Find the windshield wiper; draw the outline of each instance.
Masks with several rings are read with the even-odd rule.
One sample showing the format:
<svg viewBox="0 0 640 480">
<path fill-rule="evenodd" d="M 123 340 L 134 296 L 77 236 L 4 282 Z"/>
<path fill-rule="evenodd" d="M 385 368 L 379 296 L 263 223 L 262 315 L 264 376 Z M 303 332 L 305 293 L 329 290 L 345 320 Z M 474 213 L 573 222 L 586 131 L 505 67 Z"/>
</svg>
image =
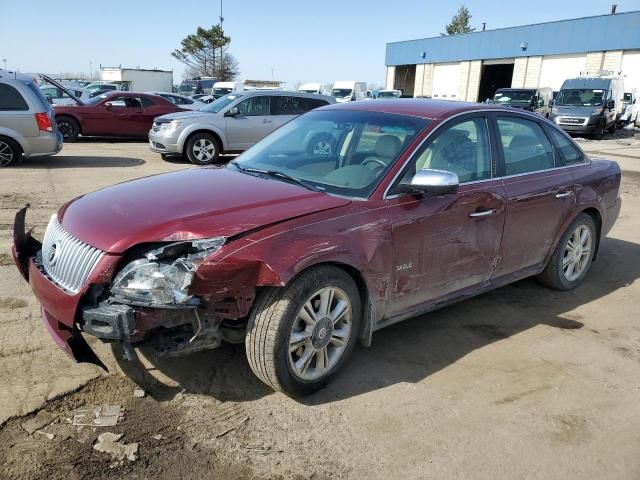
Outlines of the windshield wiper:
<svg viewBox="0 0 640 480">
<path fill-rule="evenodd" d="M 237 161 L 234 160 L 229 163 L 232 164 L 239 170 L 243 172 L 251 174 L 253 173 L 261 175 L 265 175 L 271 177 L 279 178 L 298 185 L 310 190 L 318 192 L 324 190 L 323 188 L 315 186 L 304 181 L 300 179 L 289 175 L 283 172 L 274 170 L 267 170 L 249 167 L 244 167 L 240 165 Z"/>
</svg>

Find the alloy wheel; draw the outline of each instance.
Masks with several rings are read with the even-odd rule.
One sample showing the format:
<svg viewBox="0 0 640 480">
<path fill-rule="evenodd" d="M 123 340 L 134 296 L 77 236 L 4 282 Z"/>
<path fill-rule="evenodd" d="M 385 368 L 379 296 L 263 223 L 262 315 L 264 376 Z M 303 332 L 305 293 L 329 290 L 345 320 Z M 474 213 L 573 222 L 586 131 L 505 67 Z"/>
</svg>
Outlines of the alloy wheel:
<svg viewBox="0 0 640 480">
<path fill-rule="evenodd" d="M 591 231 L 587 225 L 581 224 L 573 231 L 569 238 L 565 247 L 562 264 L 562 267 L 565 278 L 570 281 L 574 281 L 579 278 L 586 269 L 591 256 L 592 246 L 592 236 Z"/>
<path fill-rule="evenodd" d="M 64 120 L 60 120 L 58 123 L 58 129 L 62 135 L 64 139 L 68 139 L 74 136 L 74 128 L 72 124 L 68 121 Z"/>
<path fill-rule="evenodd" d="M 352 329 L 352 322 L 353 308 L 348 296 L 343 290 L 335 287 L 325 287 L 313 293 L 301 307 L 293 323 L 288 342 L 288 359 L 293 374 L 302 380 L 312 381 L 322 377 L 332 370 L 341 358 L 347 347 Z"/>
<path fill-rule="evenodd" d="M 0 166 L 3 167 L 7 166 L 13 161 L 14 152 L 10 145 L 4 141 L 0 140 Z"/>
<path fill-rule="evenodd" d="M 211 161 L 215 156 L 215 150 L 216 148 L 212 141 L 202 138 L 195 142 L 192 148 L 194 156 L 200 161 Z"/>
</svg>

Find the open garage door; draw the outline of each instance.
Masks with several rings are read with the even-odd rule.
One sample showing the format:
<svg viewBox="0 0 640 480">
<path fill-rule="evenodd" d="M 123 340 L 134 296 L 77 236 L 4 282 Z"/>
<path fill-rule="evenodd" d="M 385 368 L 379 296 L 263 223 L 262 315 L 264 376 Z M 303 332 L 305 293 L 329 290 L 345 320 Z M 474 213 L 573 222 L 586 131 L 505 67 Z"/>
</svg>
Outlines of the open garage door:
<svg viewBox="0 0 640 480">
<path fill-rule="evenodd" d="M 636 50 L 634 51 L 628 51 L 624 52 L 622 62 L 622 73 L 624 80 L 624 88 L 626 92 L 637 90 L 640 94 L 640 50 Z"/>
<path fill-rule="evenodd" d="M 460 71 L 460 65 L 457 61 L 456 63 L 448 63 L 436 64 L 434 68 L 433 79 L 433 98 L 454 100 L 458 100 L 458 91 Z"/>
<path fill-rule="evenodd" d="M 416 70 L 416 65 L 402 65 L 400 66 L 396 66 L 395 69 L 394 88 L 402 91 L 404 96 L 408 96 L 412 97 L 414 93 Z"/>
<path fill-rule="evenodd" d="M 478 101 L 483 102 L 488 98 L 491 99 L 498 88 L 509 88 L 512 84 L 514 68 L 514 60 L 490 60 L 483 62 L 478 97 Z"/>
<path fill-rule="evenodd" d="M 539 85 L 539 87 L 550 87 L 554 91 L 558 91 L 565 79 L 576 77 L 586 70 L 586 55 L 580 54 L 578 55 L 567 55 L 547 56 L 543 57 Z"/>
</svg>

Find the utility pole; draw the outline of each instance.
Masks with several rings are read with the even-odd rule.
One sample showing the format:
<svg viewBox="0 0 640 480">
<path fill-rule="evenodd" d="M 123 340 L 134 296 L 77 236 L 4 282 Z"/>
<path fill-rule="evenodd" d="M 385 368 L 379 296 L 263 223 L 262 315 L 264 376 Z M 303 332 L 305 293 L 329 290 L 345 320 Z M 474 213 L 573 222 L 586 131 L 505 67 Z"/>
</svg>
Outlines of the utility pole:
<svg viewBox="0 0 640 480">
<path fill-rule="evenodd" d="M 220 10 L 219 23 L 221 31 L 222 33 L 223 31 L 223 23 L 224 19 L 223 14 L 223 0 L 220 0 Z M 219 75 L 217 76 L 221 77 L 222 76 L 223 64 L 223 46 L 221 46 L 220 49 L 220 64 Z M 221 78 L 216 79 L 221 81 Z"/>
<path fill-rule="evenodd" d="M 90 60 L 89 64 L 90 62 L 89 78 L 89 80 L 92 80 L 93 79 L 92 68 L 92 63 Z"/>
<path fill-rule="evenodd" d="M 8 69 L 7 68 L 6 66 L 7 62 L 7 59 L 5 58 L 2 59 L 4 66 L 4 70 Z"/>
</svg>

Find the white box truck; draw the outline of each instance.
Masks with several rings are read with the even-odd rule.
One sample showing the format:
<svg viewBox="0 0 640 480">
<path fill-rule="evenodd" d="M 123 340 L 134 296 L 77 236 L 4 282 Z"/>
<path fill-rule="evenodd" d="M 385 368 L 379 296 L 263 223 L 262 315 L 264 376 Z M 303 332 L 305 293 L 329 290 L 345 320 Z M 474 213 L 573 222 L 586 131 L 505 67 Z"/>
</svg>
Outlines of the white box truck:
<svg viewBox="0 0 640 480">
<path fill-rule="evenodd" d="M 114 84 L 118 84 L 121 90 L 141 92 L 151 91 L 166 92 L 172 92 L 173 84 L 173 72 L 169 70 L 121 68 L 122 67 L 101 67 L 100 72 L 100 80 Z"/>
</svg>

